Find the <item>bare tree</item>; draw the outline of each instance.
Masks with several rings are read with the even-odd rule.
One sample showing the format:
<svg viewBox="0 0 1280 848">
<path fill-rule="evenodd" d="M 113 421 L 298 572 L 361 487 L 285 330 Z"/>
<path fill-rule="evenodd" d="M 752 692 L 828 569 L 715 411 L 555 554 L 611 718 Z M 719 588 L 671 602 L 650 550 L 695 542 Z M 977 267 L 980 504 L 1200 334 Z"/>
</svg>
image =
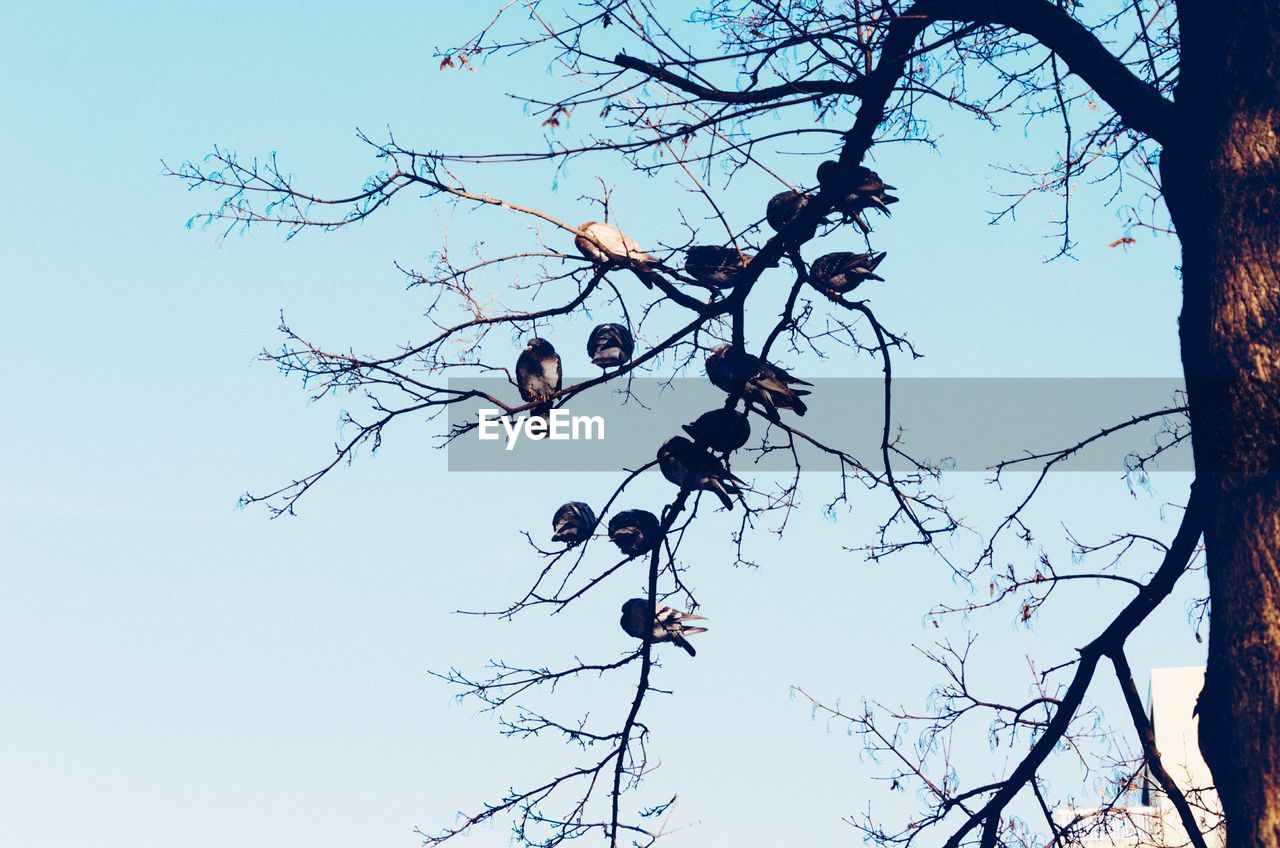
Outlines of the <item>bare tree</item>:
<svg viewBox="0 0 1280 848">
<path fill-rule="evenodd" d="M 699 373 L 707 353 L 724 343 L 729 357 L 811 356 L 841 346 L 872 353 L 883 369 L 884 432 L 874 457 L 819 440 L 754 397 L 742 378 L 726 389 L 725 408 L 741 408 L 768 428 L 762 449 L 795 455 L 795 477 L 775 492 L 746 492 L 737 549 L 761 513 L 794 509 L 802 443 L 836 458 L 842 471 L 833 503 L 881 495 L 887 506 L 877 534 L 858 550 L 875 559 L 909 548 L 928 549 L 968 581 L 989 572 L 991 600 L 937 608 L 939 617 L 1007 602 L 1030 616 L 1066 579 L 1104 579 L 1132 589 L 1133 597 L 1076 656 L 1037 674 L 1040 693 L 1027 703 L 1002 703 L 973 693 L 964 674 L 967 649 L 944 643 L 933 654 L 943 678 L 936 710 L 924 716 L 886 709 L 831 717 L 851 722 L 893 764 L 890 780 L 920 785 L 929 809 L 899 828 L 867 819 L 858 824 L 876 842 L 909 844 L 931 832 L 947 845 L 1067 844 L 1096 829 L 1097 821 L 1057 821 L 1040 770 L 1057 746 L 1085 734 L 1086 694 L 1107 663 L 1124 691 L 1140 746 L 1115 783 L 1117 802 L 1144 773 L 1165 787 L 1197 847 L 1206 828 L 1162 767 L 1134 689 L 1124 643 L 1195 563 L 1202 535 L 1212 608 L 1207 684 L 1200 703 L 1202 745 L 1222 799 L 1228 845 L 1280 847 L 1280 325 L 1277 113 L 1280 16 L 1272 3 L 1209 4 L 1201 0 L 1118 0 L 1096 9 L 1050 0 L 973 0 L 745 2 L 675 10 L 639 0 L 598 0 L 566 5 L 527 0 L 505 4 L 474 39 L 439 54 L 442 69 L 538 50 L 565 83 L 555 95 L 524 97 L 529 109 L 554 128 L 571 115 L 600 115 L 582 140 L 533 151 L 436 152 L 363 136 L 384 167 L 345 197 L 323 197 L 300 188 L 276 160 L 245 160 L 223 149 L 169 171 L 189 184 L 222 192 L 221 204 L 201 218 L 233 229 L 267 222 L 296 231 L 337 229 L 369 218 L 401 194 L 512 216 L 533 225 L 531 243 L 502 255 L 442 250 L 437 268 L 404 272 L 433 295 L 427 337 L 374 356 L 330 350 L 281 325 L 287 344 L 263 358 L 304 379 L 315 397 L 358 389 L 369 407 L 328 463 L 288 485 L 245 500 L 290 514 L 306 492 L 402 416 L 429 416 L 478 396 L 514 417 L 649 373 Z M 941 106 L 993 124 L 1005 113 L 1037 118 L 1064 137 L 1060 159 L 1026 171 L 1003 216 L 1036 194 L 1060 197 L 1058 253 L 1072 251 L 1072 186 L 1084 179 L 1112 180 L 1134 227 L 1176 235 L 1183 250 L 1181 340 L 1187 399 L 1056 450 L 998 465 L 1037 464 L 1042 472 L 1027 496 L 988 534 L 985 553 L 971 564 L 950 562 L 935 543 L 960 525 L 937 490 L 940 468 L 910 457 L 891 427 L 894 359 L 917 354 L 903 332 L 886 326 L 847 280 L 801 258 L 800 246 L 852 225 L 867 236 L 866 270 L 875 271 L 872 226 L 892 198 L 866 162 L 877 143 L 930 140 L 927 116 Z M 504 715 L 511 736 L 559 733 L 582 748 L 586 759 L 425 839 L 437 844 L 497 815 L 509 815 L 526 845 L 552 845 L 596 831 L 611 844 L 653 842 L 664 806 L 635 810 L 624 799 L 647 773 L 643 703 L 655 686 L 651 634 L 631 654 L 554 669 L 494 665 L 483 677 L 452 670 L 443 677 Z M 1157 417 L 1174 420 L 1165 442 L 1136 467 L 1190 437 L 1198 478 L 1175 537 L 1169 542 L 1128 534 L 1078 549 L 1082 557 L 1114 556 L 1105 568 L 1059 571 L 1046 561 L 998 573 L 990 552 L 1000 534 L 1028 535 L 1023 512 L 1051 468 L 1099 439 Z M 670 172 L 705 205 L 705 220 L 689 221 L 671 209 L 667 244 L 610 249 L 596 230 L 491 191 L 490 165 L 593 157 L 646 173 Z M 445 375 L 506 373 L 511 346 L 485 343 L 526 334 L 605 302 L 643 344 L 626 364 L 522 404 L 448 384 Z M 679 548 L 703 501 L 692 477 L 661 511 L 655 545 L 594 570 L 587 555 L 600 541 L 536 552 L 546 560 L 534 583 L 498 615 L 563 608 L 633 561 L 646 563 L 649 614 L 671 599 L 698 604 L 682 580 Z M 933 741 L 980 712 L 1000 739 L 1026 741 L 1026 756 L 1005 776 L 967 787 L 948 776 L 948 763 L 909 744 L 906 727 Z M 515 708 L 526 692 L 619 671 L 637 675 L 635 694 L 618 724 L 608 728 Z M 766 172 L 783 193 L 747 216 L 721 205 L 722 179 L 746 172 Z M 774 268 L 791 279 L 786 306 L 763 340 L 747 338 L 759 278 Z M 779 144 L 798 144 L 829 161 L 785 175 L 776 167 Z M 694 245 L 728 250 L 713 282 L 684 261 Z M 1032 799 L 1043 814 L 1042 837 L 1010 808 L 1016 798 Z M 626 489 L 651 464 L 626 472 L 599 515 L 603 526 Z M 616 217 L 605 184 L 596 199 L 606 220 Z M 1154 547 L 1160 561 L 1119 569 Z"/>
</svg>

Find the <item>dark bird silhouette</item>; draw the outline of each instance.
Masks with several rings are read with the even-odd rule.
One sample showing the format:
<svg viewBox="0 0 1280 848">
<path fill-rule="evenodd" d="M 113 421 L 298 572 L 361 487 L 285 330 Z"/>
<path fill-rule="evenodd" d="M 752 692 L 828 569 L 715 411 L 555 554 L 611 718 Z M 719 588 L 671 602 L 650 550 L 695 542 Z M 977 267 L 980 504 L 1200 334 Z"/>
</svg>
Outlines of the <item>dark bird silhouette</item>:
<svg viewBox="0 0 1280 848">
<path fill-rule="evenodd" d="M 730 289 L 736 284 L 738 276 L 753 256 L 731 247 L 711 245 L 696 245 L 687 249 L 684 265 L 685 271 L 701 285 L 718 289 Z"/>
<path fill-rule="evenodd" d="M 876 172 L 861 165 L 846 167 L 835 161 L 827 161 L 818 166 L 817 177 L 822 188 L 835 196 L 835 208 L 845 216 L 855 222 L 864 233 L 871 230 L 862 214 L 866 209 L 875 208 L 889 215 L 889 205 L 900 199 L 887 193 L 896 187 L 885 183 Z"/>
<path fill-rule="evenodd" d="M 516 365 L 516 383 L 523 401 L 540 403 L 531 411 L 531 415 L 545 416 L 551 405 L 545 402 L 561 388 L 562 375 L 561 370 L 561 359 L 550 342 L 537 337 L 530 339 L 518 358 Z"/>
<path fill-rule="evenodd" d="M 609 522 L 608 531 L 611 541 L 625 554 L 633 557 L 651 552 L 657 543 L 661 523 L 653 513 L 642 510 L 628 510 L 614 515 Z"/>
<path fill-rule="evenodd" d="M 773 196 L 768 203 L 766 211 L 766 219 L 771 228 L 779 232 L 792 223 L 801 213 L 811 200 L 809 195 L 794 191 L 786 191 Z"/>
<path fill-rule="evenodd" d="M 622 616 L 619 622 L 622 628 L 629 636 L 642 640 L 650 633 L 652 642 L 671 642 L 684 650 L 691 656 L 696 656 L 696 651 L 685 638 L 699 633 L 706 632 L 707 628 L 699 626 L 686 626 L 685 621 L 701 621 L 707 619 L 696 614 L 679 611 L 669 607 L 658 605 L 653 620 L 649 620 L 649 606 L 646 598 L 632 598 L 625 602 L 621 608 Z"/>
<path fill-rule="evenodd" d="M 552 525 L 554 532 L 551 540 L 574 546 L 588 539 L 594 531 L 598 522 L 594 512 L 588 504 L 581 502 L 569 502 L 560 506 L 553 515 Z"/>
<path fill-rule="evenodd" d="M 710 491 L 718 497 L 726 509 L 732 510 L 733 502 L 731 496 L 741 493 L 736 483 L 742 482 L 729 472 L 721 461 L 704 448 L 699 447 L 682 436 L 675 436 L 666 441 L 658 450 L 657 457 L 659 467 L 664 477 L 674 484 L 683 488 Z"/>
<path fill-rule="evenodd" d="M 813 385 L 792 376 L 783 369 L 727 344 L 714 347 L 706 362 L 707 375 L 713 384 L 729 394 L 741 391 L 744 399 L 759 406 L 770 420 L 779 422 L 778 409 L 790 409 L 803 416 L 808 408 L 800 396 L 810 394 L 807 390 L 792 387 Z"/>
<path fill-rule="evenodd" d="M 810 282 L 819 290 L 835 294 L 840 294 L 852 291 L 866 280 L 884 280 L 874 272 L 885 256 L 884 252 L 855 253 L 849 252 L 836 252 L 824 255 L 814 260 L 810 268 Z"/>
<path fill-rule="evenodd" d="M 629 361 L 634 351 L 634 341 L 631 333 L 626 327 L 615 323 L 608 323 L 595 327 L 588 338 L 587 351 L 594 364 L 604 369 L 617 367 Z"/>
<path fill-rule="evenodd" d="M 627 266 L 648 287 L 652 287 L 655 280 L 661 280 L 656 273 L 646 268 L 656 260 L 641 248 L 639 244 L 611 224 L 595 221 L 588 221 L 578 226 L 574 244 L 584 257 L 598 264 L 619 263 Z"/>
<path fill-rule="evenodd" d="M 731 452 L 742 448 L 750 438 L 750 425 L 746 416 L 732 409 L 719 408 L 703 414 L 690 424 L 683 425 L 684 431 L 695 441 L 714 451 L 721 452 Z"/>
</svg>

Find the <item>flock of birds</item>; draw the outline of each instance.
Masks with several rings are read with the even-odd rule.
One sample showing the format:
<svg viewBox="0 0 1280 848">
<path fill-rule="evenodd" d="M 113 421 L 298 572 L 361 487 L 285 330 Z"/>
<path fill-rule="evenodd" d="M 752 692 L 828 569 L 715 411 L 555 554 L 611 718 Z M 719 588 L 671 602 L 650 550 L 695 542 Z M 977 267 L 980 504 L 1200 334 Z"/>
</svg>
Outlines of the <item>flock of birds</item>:
<svg viewBox="0 0 1280 848">
<path fill-rule="evenodd" d="M 723 458 L 747 444 L 751 431 L 747 415 L 725 406 L 705 413 L 682 428 L 688 436 L 672 436 L 657 451 L 657 464 L 664 477 L 679 488 L 711 492 L 730 511 L 744 483 L 728 469 Z M 808 411 L 803 398 L 812 384 L 791 375 L 783 369 L 730 344 L 713 347 L 705 364 L 709 382 L 777 423 L 780 409 L 802 416 Z M 889 205 L 898 201 L 877 173 L 860 165 L 849 167 L 828 160 L 816 170 L 821 190 L 836 198 L 833 207 L 840 216 L 866 233 L 870 230 L 863 213 L 872 208 L 889 214 Z M 653 268 L 659 264 L 631 238 L 607 223 L 592 221 L 578 226 L 575 244 L 583 256 L 601 265 L 627 266 L 648 288 L 661 278 Z M 535 336 L 528 341 L 516 364 L 516 387 L 533 415 L 545 416 L 562 384 L 561 358 L 549 341 Z M 651 622 L 647 598 L 631 598 L 623 605 L 620 626 L 632 638 L 671 643 L 696 656 L 686 637 L 706 631 L 706 627 L 686 625 L 703 617 L 656 604 Z M 886 255 L 882 252 L 834 252 L 819 257 L 809 265 L 808 282 L 832 298 L 850 292 L 867 280 L 883 280 L 874 272 Z M 716 291 L 732 289 L 754 257 L 734 247 L 695 244 L 685 251 L 684 270 L 694 283 Z M 661 541 L 661 523 L 654 513 L 636 509 L 615 513 L 606 525 L 609 538 L 628 558 L 650 554 Z M 603 370 L 618 368 L 631 360 L 635 346 L 631 332 L 623 324 L 607 323 L 595 327 L 587 339 L 587 354 Z M 574 501 L 561 505 L 552 517 L 553 541 L 572 547 L 587 541 L 597 529 L 598 519 L 588 504 Z M 793 226 L 815 195 L 789 190 L 774 196 L 767 205 L 766 221 L 777 232 Z"/>
<path fill-rule="evenodd" d="M 842 219 L 853 223 L 866 234 L 871 230 L 864 214 L 874 208 L 886 214 L 899 199 L 888 192 L 896 188 L 884 182 L 876 172 L 861 165 L 847 166 L 834 161 L 825 161 L 816 169 L 820 189 L 834 199 L 832 206 Z M 577 227 L 575 245 L 582 255 L 596 264 L 628 267 L 648 288 L 661 278 L 654 268 L 664 267 L 633 239 L 612 225 L 597 221 L 588 221 Z M 737 248 L 719 245 L 692 245 L 685 250 L 683 269 L 688 278 L 676 278 L 717 291 L 731 290 L 753 259 L 753 255 Z M 872 251 L 828 253 L 813 261 L 809 270 L 809 282 L 820 291 L 832 295 L 848 293 L 867 280 L 884 280 L 874 272 L 886 254 Z M 790 190 L 774 195 L 767 204 L 766 221 L 777 233 L 792 226 L 815 198 L 815 194 Z M 806 240 L 814 233 L 805 232 L 800 240 Z"/>
</svg>

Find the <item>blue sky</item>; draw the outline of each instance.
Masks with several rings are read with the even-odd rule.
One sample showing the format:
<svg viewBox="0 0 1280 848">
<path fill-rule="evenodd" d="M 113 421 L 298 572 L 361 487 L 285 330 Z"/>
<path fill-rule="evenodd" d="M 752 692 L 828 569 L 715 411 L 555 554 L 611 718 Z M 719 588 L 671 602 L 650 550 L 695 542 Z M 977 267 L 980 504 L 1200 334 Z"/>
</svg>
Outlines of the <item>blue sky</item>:
<svg viewBox="0 0 1280 848">
<path fill-rule="evenodd" d="M 456 703 L 427 669 L 476 668 L 490 657 L 558 663 L 580 653 L 611 658 L 628 646 L 615 610 L 640 584 L 627 576 L 570 614 L 502 623 L 450 616 L 450 610 L 504 602 L 536 568 L 517 530 L 543 531 L 555 504 L 612 487 L 609 475 L 449 475 L 431 441 L 438 427 L 419 422 L 391 432 L 384 450 L 327 480 L 289 521 L 235 508 L 237 497 L 311 469 L 337 437 L 337 403 L 308 404 L 300 388 L 254 360 L 259 348 L 275 345 L 279 310 L 314 337 L 363 350 L 420 333 L 422 293 L 406 293 L 392 260 L 421 265 L 442 240 L 448 212 L 429 203 L 398 203 L 362 228 L 290 240 L 266 229 L 224 239 L 183 225 L 215 201 L 161 177 L 161 158 L 173 163 L 223 144 L 249 154 L 278 150 L 289 168 L 324 190 L 346 191 L 375 167 L 353 129 L 392 126 L 399 138 L 430 148 L 490 150 L 537 144 L 541 129 L 504 95 L 514 75 L 534 87 L 542 65 L 494 63 L 473 74 L 438 71 L 431 53 L 472 33 L 485 12 L 435 4 L 314 5 L 225 3 L 197 14 L 163 3 L 120 8 L 85 3 L 12 9 L 0 37 L 4 103 L 0 346 L 14 390 L 0 424 L 0 627 L 0 845 L 405 847 L 510 785 L 576 760 L 567 746 L 501 740 L 492 719 Z M 686 551 L 711 625 L 696 660 L 664 655 L 662 684 L 676 690 L 648 713 L 662 767 L 650 781 L 653 797 L 679 790 L 672 845 L 755 839 L 762 833 L 808 844 L 858 840 L 842 819 L 881 795 L 856 741 L 788 695 L 793 683 L 832 701 L 922 704 L 932 680 L 911 645 L 938 637 L 922 620 L 933 600 L 964 597 L 935 559 L 912 555 L 872 566 L 840 547 L 865 538 L 870 506 L 832 522 L 820 516 L 821 479 L 783 544 L 759 541 L 761 569 L 732 569 L 729 516 L 711 514 Z M 873 302 L 888 323 L 907 328 L 929 356 L 903 369 L 918 376 L 1165 376 L 1177 373 L 1175 248 L 1147 237 L 1126 251 L 1106 247 L 1122 230 L 1099 188 L 1079 189 L 1078 260 L 1043 265 L 1051 207 L 1032 205 L 1016 223 L 989 227 L 991 164 L 1051 156 L 1056 140 L 1047 126 L 991 132 L 942 114 L 940 153 L 894 145 L 876 164 L 905 197 L 880 233 L 890 256 Z M 1154 494 L 1129 495 L 1116 474 L 1059 475 L 1038 507 L 1045 550 L 1066 561 L 1059 521 L 1098 540 L 1121 528 L 1173 535 L 1160 507 L 1185 493 L 1185 476 L 1157 475 Z M 1025 653 L 1056 662 L 1095 631 L 1093 612 L 1122 598 L 1093 585 L 1076 589 L 1029 631 L 1007 609 L 972 622 L 988 649 L 984 680 L 1025 695 Z M 1185 620 L 1189 584 L 1135 639 L 1134 669 L 1199 663 L 1202 652 Z M 558 186 L 540 169 L 502 171 L 502 190 L 588 219 L 582 186 L 617 167 L 601 159 L 577 164 Z M 977 475 L 956 475 L 943 486 L 979 528 L 1018 490 L 994 494 Z M 658 233 L 663 195 L 619 174 L 628 222 Z M 625 712 L 629 676 L 562 695 L 562 704 Z M 1006 756 L 973 739 L 974 773 Z M 506 829 L 496 825 L 465 844 L 506 845 Z M 640 489 L 656 500 L 670 493 L 657 478 Z M 889 813 L 913 805 L 900 796 L 876 802 Z M 866 357 L 847 366 L 862 377 L 876 372 Z"/>
</svg>

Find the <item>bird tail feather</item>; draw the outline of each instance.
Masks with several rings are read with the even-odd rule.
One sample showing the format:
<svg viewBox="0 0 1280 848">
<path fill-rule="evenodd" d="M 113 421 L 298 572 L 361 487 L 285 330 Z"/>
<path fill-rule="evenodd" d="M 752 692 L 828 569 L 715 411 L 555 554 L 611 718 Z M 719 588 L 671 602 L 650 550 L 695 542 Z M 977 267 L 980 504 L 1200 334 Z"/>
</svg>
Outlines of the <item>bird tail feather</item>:
<svg viewBox="0 0 1280 848">
<path fill-rule="evenodd" d="M 662 278 L 654 272 L 638 268 L 632 268 L 633 272 L 638 279 L 648 288 L 653 288 L 655 280 L 660 281 Z"/>
</svg>

